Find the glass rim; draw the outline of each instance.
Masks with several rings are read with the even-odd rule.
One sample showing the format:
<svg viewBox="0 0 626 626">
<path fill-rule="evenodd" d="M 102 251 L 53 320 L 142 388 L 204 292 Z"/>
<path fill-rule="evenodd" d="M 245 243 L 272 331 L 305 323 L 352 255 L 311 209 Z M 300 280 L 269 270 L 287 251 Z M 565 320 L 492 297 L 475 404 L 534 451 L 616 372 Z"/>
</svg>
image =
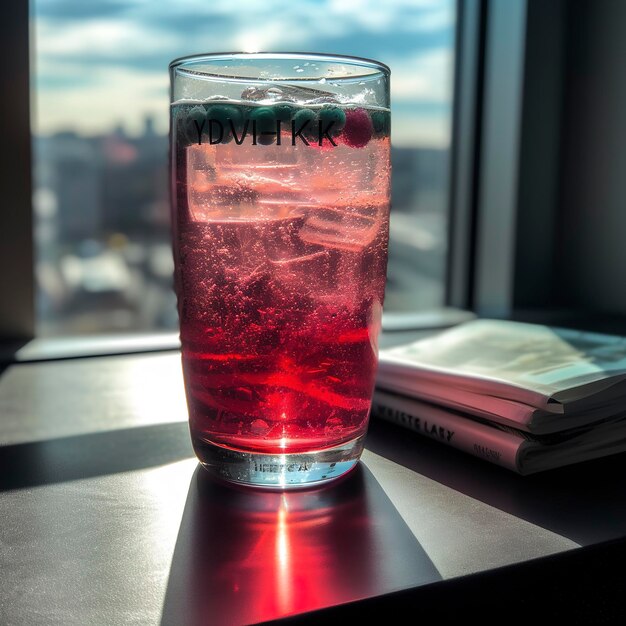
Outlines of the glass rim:
<svg viewBox="0 0 626 626">
<path fill-rule="evenodd" d="M 266 60 L 305 61 L 316 60 L 320 62 L 331 63 L 335 62 L 358 67 L 368 68 L 376 71 L 363 76 L 373 76 L 377 72 L 390 76 L 391 70 L 387 64 L 370 58 L 339 54 L 300 52 L 278 52 L 264 51 L 262 52 L 224 52 L 191 54 L 176 58 L 169 63 L 169 70 L 173 71 L 180 68 L 185 69 L 189 65 L 206 60 L 206 62 L 235 59 Z M 235 78 L 239 80 L 268 82 L 284 80 L 288 81 L 299 80 L 300 77 L 271 78 L 256 76 L 233 76 L 205 71 L 196 70 L 195 73 L 199 76 L 218 78 L 224 79 Z M 360 76 L 334 76 L 333 80 L 339 81 L 353 79 Z M 310 80 L 310 77 L 302 77 L 301 80 Z"/>
</svg>

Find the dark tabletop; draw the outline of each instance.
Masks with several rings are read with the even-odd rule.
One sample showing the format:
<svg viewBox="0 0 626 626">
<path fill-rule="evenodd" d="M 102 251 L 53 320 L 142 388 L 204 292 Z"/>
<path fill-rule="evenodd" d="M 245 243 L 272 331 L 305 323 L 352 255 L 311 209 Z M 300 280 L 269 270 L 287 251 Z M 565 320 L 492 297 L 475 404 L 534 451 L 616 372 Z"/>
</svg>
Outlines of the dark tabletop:
<svg viewBox="0 0 626 626">
<path fill-rule="evenodd" d="M 232 624 L 263 621 L 343 605 L 345 609 L 377 610 L 373 600 L 389 597 L 399 603 L 418 597 L 425 603 L 442 589 L 473 589 L 471 582 L 495 573 L 501 581 L 539 562 L 524 580 L 550 570 L 561 557 L 562 581 L 585 577 L 585 564 L 567 560 L 594 547 L 610 546 L 608 554 L 616 554 L 626 533 L 626 499 L 622 483 L 626 462 L 624 455 L 523 478 L 391 425 L 372 423 L 364 456 L 356 470 L 330 487 L 287 493 L 240 489 L 214 481 L 197 465 L 189 442 L 179 354 L 173 352 L 18 364 L 7 367 L 0 379 L 0 624 L 159 624 L 163 625 Z M 493 602 L 485 585 L 477 587 L 483 602 Z"/>
</svg>

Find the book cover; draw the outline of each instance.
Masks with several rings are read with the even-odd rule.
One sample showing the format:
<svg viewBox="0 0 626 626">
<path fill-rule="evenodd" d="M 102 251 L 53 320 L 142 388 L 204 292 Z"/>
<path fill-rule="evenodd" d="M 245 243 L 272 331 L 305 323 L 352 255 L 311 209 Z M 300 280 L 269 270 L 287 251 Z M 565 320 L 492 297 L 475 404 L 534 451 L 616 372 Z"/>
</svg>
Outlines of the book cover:
<svg viewBox="0 0 626 626">
<path fill-rule="evenodd" d="M 399 425 L 444 444 L 458 449 L 522 475 L 526 475 L 626 451 L 626 415 L 622 414 L 593 427 L 576 429 L 546 437 L 536 437 L 509 427 L 477 421 L 462 413 L 396 394 L 375 390 L 372 406 L 372 416 Z"/>
<path fill-rule="evenodd" d="M 596 394 L 603 402 L 598 405 L 590 402 L 587 408 L 582 408 L 560 405 L 560 411 L 542 409 L 520 402 L 500 397 L 477 393 L 466 389 L 425 380 L 411 372 L 399 373 L 394 376 L 379 373 L 377 383 L 378 387 L 385 390 L 420 399 L 464 412 L 502 425 L 511 427 L 537 435 L 554 433 L 598 422 L 612 416 L 616 410 L 616 403 L 604 394 Z"/>
</svg>

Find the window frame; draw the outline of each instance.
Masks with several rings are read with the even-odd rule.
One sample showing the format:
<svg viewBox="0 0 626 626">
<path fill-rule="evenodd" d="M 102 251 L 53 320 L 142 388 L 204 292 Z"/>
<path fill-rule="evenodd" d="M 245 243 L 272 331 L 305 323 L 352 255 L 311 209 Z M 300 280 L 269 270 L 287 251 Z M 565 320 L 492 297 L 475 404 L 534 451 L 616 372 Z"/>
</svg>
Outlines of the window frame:
<svg viewBox="0 0 626 626">
<path fill-rule="evenodd" d="M 5 112 L 0 123 L 4 140 L 0 145 L 0 185 L 3 191 L 4 210 L 0 211 L 0 269 L 0 295 L 0 339 L 22 342 L 32 338 L 35 332 L 35 285 L 33 235 L 30 108 L 29 3 L 25 1 L 2 3 L 0 10 L 0 57 L 5 60 L 4 70 L 0 75 L 0 92 L 11 96 L 4 99 Z"/>
<path fill-rule="evenodd" d="M 459 0 L 456 57 L 456 72 L 451 170 L 450 239 L 448 269 L 448 305 L 470 309 L 480 316 L 502 318 L 526 318 L 541 322 L 551 319 L 553 272 L 561 175 L 561 124 L 566 63 L 568 10 L 567 0 Z"/>
</svg>

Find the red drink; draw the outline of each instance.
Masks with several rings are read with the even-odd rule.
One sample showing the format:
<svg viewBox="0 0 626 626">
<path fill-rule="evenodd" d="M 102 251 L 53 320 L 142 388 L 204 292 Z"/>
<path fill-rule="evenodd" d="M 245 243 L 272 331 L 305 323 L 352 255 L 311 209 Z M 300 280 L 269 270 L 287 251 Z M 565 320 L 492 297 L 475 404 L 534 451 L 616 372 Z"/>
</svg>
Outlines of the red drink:
<svg viewBox="0 0 626 626">
<path fill-rule="evenodd" d="M 377 108 L 290 104 L 285 114 L 280 105 L 221 101 L 217 103 L 179 102 L 172 107 L 176 282 L 179 308 L 184 373 L 192 438 L 197 455 L 206 465 L 213 466 L 216 446 L 222 450 L 225 460 L 246 453 L 253 472 L 275 474 L 296 471 L 288 455 L 316 453 L 361 440 L 366 431 L 375 374 L 387 259 L 389 196 L 388 111 Z M 273 484 L 271 480 L 256 480 L 219 471 L 232 479 Z M 334 467 L 315 480 L 330 478 Z"/>
</svg>

